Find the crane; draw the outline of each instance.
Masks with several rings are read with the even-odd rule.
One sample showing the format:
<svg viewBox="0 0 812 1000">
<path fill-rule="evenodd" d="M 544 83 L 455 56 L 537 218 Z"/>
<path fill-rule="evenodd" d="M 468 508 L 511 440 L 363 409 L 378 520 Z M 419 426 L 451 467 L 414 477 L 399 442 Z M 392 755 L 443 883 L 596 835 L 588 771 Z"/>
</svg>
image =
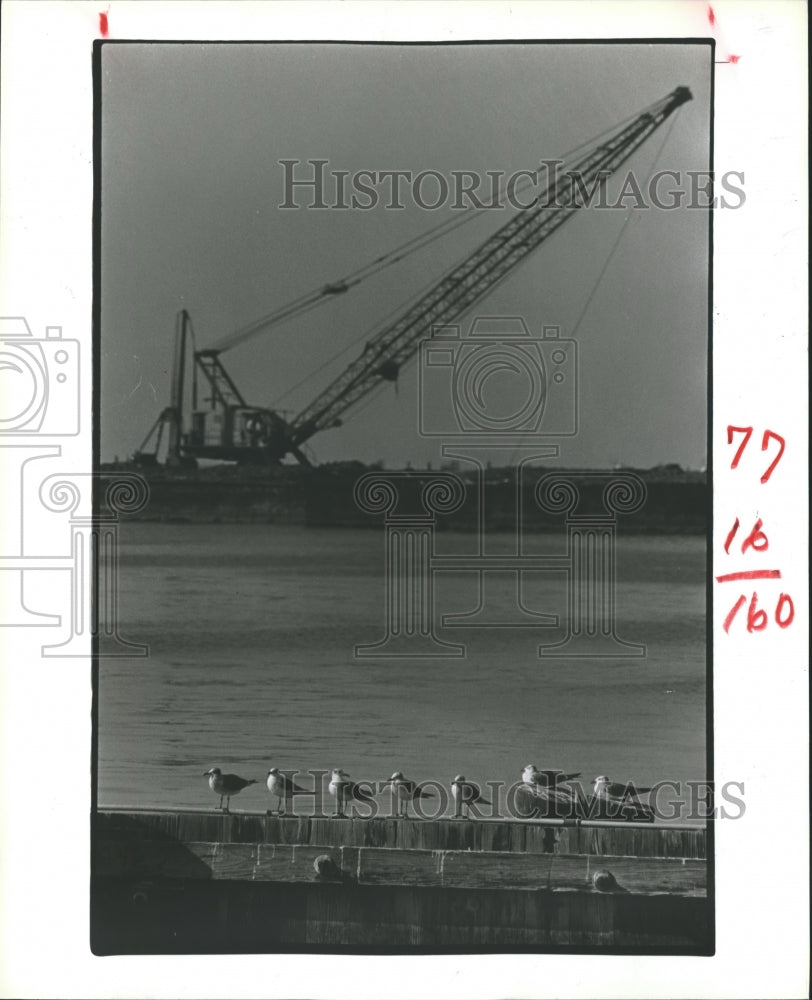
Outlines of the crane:
<svg viewBox="0 0 812 1000">
<path fill-rule="evenodd" d="M 171 402 L 153 426 L 135 457 L 143 463 L 156 461 L 164 426 L 169 428 L 168 463 L 175 464 L 202 458 L 279 463 L 288 453 L 304 464 L 310 464 L 301 447 L 316 433 L 340 425 L 343 415 L 384 381 L 395 381 L 402 367 L 418 352 L 421 341 L 437 326 L 447 326 L 480 301 L 583 206 L 586 192 L 613 174 L 680 106 L 693 98 L 689 89 L 681 85 L 581 154 L 564 175 L 553 170 L 544 192 L 530 207 L 521 210 L 462 261 L 440 277 L 426 293 L 368 340 L 359 356 L 293 419 L 286 420 L 272 409 L 249 406 L 222 365 L 220 354 L 227 348 L 245 340 L 259 329 L 256 324 L 225 339 L 225 347 L 195 350 L 191 429 L 183 431 L 183 409 L 186 345 L 192 327 L 187 311 L 181 310 L 177 319 Z M 207 409 L 198 409 L 198 376 L 208 385 Z M 352 281 L 323 286 L 321 296 L 346 292 Z M 143 449 L 157 430 L 157 439 L 153 453 Z"/>
</svg>

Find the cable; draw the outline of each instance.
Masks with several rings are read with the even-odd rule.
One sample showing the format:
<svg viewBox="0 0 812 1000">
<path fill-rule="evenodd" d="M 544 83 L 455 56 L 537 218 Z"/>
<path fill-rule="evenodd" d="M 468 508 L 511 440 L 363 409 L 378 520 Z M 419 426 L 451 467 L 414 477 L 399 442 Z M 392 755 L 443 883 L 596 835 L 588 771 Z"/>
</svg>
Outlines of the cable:
<svg viewBox="0 0 812 1000">
<path fill-rule="evenodd" d="M 351 367 L 358 367 L 359 361 L 363 365 L 358 371 L 352 382 L 343 390 L 345 395 L 358 381 L 365 378 L 368 373 L 381 359 L 385 359 L 384 354 L 389 351 L 391 345 L 387 342 L 379 343 L 381 333 L 387 329 L 386 321 L 381 321 L 377 326 L 377 334 L 369 341 L 369 346 L 374 345 L 376 349 L 369 353 L 369 355 L 356 360 Z M 442 284 L 443 280 L 462 266 L 470 259 L 470 255 L 466 255 L 460 262 L 449 270 L 440 279 L 439 284 Z M 505 272 L 501 277 L 490 285 L 488 292 L 490 293 L 510 276 L 510 272 Z M 597 147 L 591 139 L 581 145 L 590 146 L 591 152 L 587 155 L 587 160 L 602 148 L 599 144 Z M 556 189 L 558 182 L 558 170 L 550 182 L 547 193 L 549 198 L 550 192 L 556 193 Z M 493 241 L 494 237 L 498 237 L 502 230 L 498 230 L 483 246 L 483 248 Z M 529 224 L 537 212 L 533 212 L 528 214 L 524 224 Z M 634 122 L 646 117 L 646 113 L 644 111 L 641 115 L 633 116 L 631 120 Z M 619 131 L 615 128 L 615 136 L 623 135 L 623 128 Z M 398 310 L 402 314 L 404 310 L 405 306 L 401 305 Z M 296 386 L 297 387 L 307 380 L 307 378 L 301 380 Z M 663 142 L 663 146 L 670 132 L 670 128 Z M 438 282 L 434 282 L 431 287 L 437 287 Z M 418 296 L 417 301 L 419 305 L 422 297 Z M 578 161 L 575 165 L 580 167 L 582 162 Z M 344 349 L 337 355 L 338 356 L 344 353 Z M 302 412 L 309 412 L 307 408 Z M 515 223 L 510 223 L 507 225 L 515 225 Z M 336 359 L 332 358 L 329 363 Z M 284 394 L 286 396 L 290 390 Z M 314 404 L 311 404 L 311 409 Z"/>
<path fill-rule="evenodd" d="M 363 333 L 283 392 L 269 407 L 275 407 L 301 386 L 314 377 L 359 343 L 370 340 L 374 333 L 385 327 L 389 319 L 403 313 L 422 299 L 425 293 L 437 284 L 437 278 L 433 277 L 416 293 L 410 299 L 400 303 L 391 311 L 373 324 Z M 621 122 L 606 129 L 596 137 L 583 142 L 566 153 L 558 162 L 564 167 L 568 160 L 572 161 L 579 150 L 594 145 L 595 139 L 607 134 L 616 132 L 626 124 L 636 119 L 640 115 L 632 115 Z M 409 242 L 423 241 L 421 245 L 427 245 L 437 238 L 427 239 L 426 236 L 445 227 L 449 231 L 477 217 L 469 216 L 448 220 Z M 469 254 L 465 254 L 443 274 L 449 274 L 468 258 Z M 529 186 L 529 179 L 525 184 L 516 186 L 515 194 Z M 510 275 L 505 275 L 491 290 L 500 284 Z M 385 255 L 378 260 L 384 260 Z"/>
<path fill-rule="evenodd" d="M 438 238 L 443 229 L 450 231 L 472 220 L 475 216 L 470 214 L 474 206 L 470 205 L 462 209 L 463 215 L 445 220 L 423 234 L 410 240 L 343 279 L 348 281 L 362 274 L 366 277 L 383 268 L 375 266 L 381 262 L 389 260 L 389 263 L 395 263 Z M 563 166 L 582 149 L 594 145 L 605 135 L 619 130 L 646 110 L 629 116 L 573 147 L 556 161 Z M 520 185 L 515 185 L 514 194 L 527 188 L 532 181 L 527 177 Z M 500 202 L 506 188 L 499 186 L 498 195 Z M 662 103 L 662 99 L 648 107 L 653 108 Z M 416 244 L 407 254 L 401 252 Z"/>
<path fill-rule="evenodd" d="M 447 219 L 421 234 L 414 237 L 339 280 L 302 295 L 297 298 L 221 339 L 211 349 L 223 352 L 238 345 L 269 326 L 276 325 L 316 305 L 321 305 L 338 293 L 343 292 L 385 269 L 403 260 L 477 217 L 472 211 L 474 206 L 470 205 L 462 209 L 462 215 Z M 561 156 L 557 161 L 562 167 L 580 150 L 595 143 L 605 135 L 618 130 L 639 116 L 639 112 L 629 116 L 577 145 Z M 525 178 L 524 182 L 514 187 L 514 195 L 526 189 L 531 183 L 531 178 Z M 499 204 L 506 188 L 501 185 L 498 191 Z M 648 107 L 652 109 L 663 101 L 658 101 Z"/>
<path fill-rule="evenodd" d="M 268 406 L 274 408 L 296 390 L 309 381 L 330 365 L 359 344 L 368 340 L 393 317 L 399 315 L 412 305 L 420 301 L 428 290 L 436 284 L 436 278 L 432 277 L 405 303 L 401 302 L 381 318 L 366 328 L 362 334 L 344 346 L 314 369 L 310 371 L 296 383 L 288 388 Z"/>
<path fill-rule="evenodd" d="M 584 306 L 575 323 L 569 336 L 573 339 L 580 327 L 599 289 L 605 275 L 633 216 L 634 208 L 630 208 L 588 296 Z M 649 182 L 658 163 L 678 117 L 680 108 L 671 121 L 648 172 Z M 518 449 L 511 455 L 510 466 L 514 464 Z"/>
<path fill-rule="evenodd" d="M 223 352 L 239 344 L 264 328 L 283 321 L 298 313 L 299 314 L 314 305 L 319 304 L 324 294 L 323 290 L 317 293 L 310 293 L 301 296 L 275 311 L 241 328 L 217 342 L 211 349 Z"/>
<path fill-rule="evenodd" d="M 570 337 L 574 338 L 598 290 L 633 215 L 633 206 L 628 212 L 623 224 L 620 229 L 582 310 L 572 330 Z M 672 119 L 649 170 L 648 175 L 649 182 L 679 115 L 679 109 Z"/>
</svg>

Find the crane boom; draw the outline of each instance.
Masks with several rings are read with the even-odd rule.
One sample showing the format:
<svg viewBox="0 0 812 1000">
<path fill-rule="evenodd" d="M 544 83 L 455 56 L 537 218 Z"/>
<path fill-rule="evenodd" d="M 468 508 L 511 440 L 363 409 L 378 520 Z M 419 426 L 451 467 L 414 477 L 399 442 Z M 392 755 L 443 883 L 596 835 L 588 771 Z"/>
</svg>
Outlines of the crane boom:
<svg viewBox="0 0 812 1000">
<path fill-rule="evenodd" d="M 191 427 L 185 430 L 183 405 L 188 316 L 183 309 L 177 320 L 171 404 L 161 414 L 134 458 L 145 464 L 156 463 L 163 430 L 169 427 L 168 464 L 194 463 L 198 458 L 244 462 L 278 462 L 289 453 L 305 465 L 309 462 L 301 447 L 315 433 L 338 424 L 342 415 L 385 380 L 393 380 L 407 361 L 418 352 L 421 341 L 431 335 L 433 327 L 450 325 L 509 276 L 513 269 L 590 200 L 597 187 L 623 164 L 676 109 L 692 98 L 689 88 L 681 86 L 594 145 L 564 172 L 553 171 L 543 195 L 516 215 L 449 271 L 399 317 L 378 331 L 367 343 L 360 356 L 290 422 L 271 409 L 247 405 L 218 358 L 221 352 L 257 333 L 269 319 L 256 322 L 221 341 L 218 347 L 193 352 Z M 319 292 L 273 314 L 274 322 L 324 296 L 345 292 L 356 280 L 326 286 Z M 203 385 L 201 409 L 198 398 L 198 377 Z M 154 439 L 153 451 L 146 447 Z"/>
<path fill-rule="evenodd" d="M 317 432 L 335 425 L 339 417 L 380 383 L 380 378 L 391 378 L 418 350 L 420 341 L 430 334 L 432 327 L 451 323 L 484 297 L 522 261 L 583 206 L 579 198 L 589 187 L 614 173 L 679 106 L 693 98 L 689 89 L 682 85 L 590 150 L 562 176 L 555 171 L 540 202 L 521 211 L 491 236 L 463 261 L 446 274 L 417 302 L 370 340 L 359 357 L 346 368 L 325 390 L 288 424 L 287 438 L 290 446 L 297 448 Z M 582 188 L 577 192 L 573 176 L 580 178 Z"/>
</svg>

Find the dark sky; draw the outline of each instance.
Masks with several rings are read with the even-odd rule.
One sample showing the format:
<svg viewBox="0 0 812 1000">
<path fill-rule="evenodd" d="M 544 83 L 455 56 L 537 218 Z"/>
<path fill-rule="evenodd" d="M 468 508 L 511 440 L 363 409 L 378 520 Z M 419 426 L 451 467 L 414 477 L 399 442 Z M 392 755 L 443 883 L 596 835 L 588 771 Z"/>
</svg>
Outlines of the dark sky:
<svg viewBox="0 0 812 1000">
<path fill-rule="evenodd" d="M 328 170 L 428 170 L 517 171 L 565 152 L 685 84 L 693 91 L 660 152 L 671 119 L 624 166 L 645 181 L 659 152 L 657 168 L 681 171 L 708 169 L 710 50 L 706 45 L 581 45 L 373 46 L 326 44 L 105 45 L 102 60 L 102 219 L 101 460 L 131 455 L 168 399 L 175 313 L 183 306 L 190 311 L 199 347 L 205 347 L 296 297 L 338 279 L 456 213 L 420 209 L 407 195 L 404 210 L 347 210 L 283 210 L 283 159 L 328 159 Z M 705 465 L 707 323 L 708 213 L 701 210 L 636 209 L 595 291 L 628 212 L 584 209 L 546 242 L 477 308 L 482 315 L 522 315 L 535 334 L 543 324 L 558 324 L 568 337 L 594 291 L 579 330 L 581 432 L 562 445 L 561 465 L 598 467 L 676 462 L 693 469 Z M 509 209 L 485 212 L 444 240 L 318 309 L 224 353 L 223 362 L 248 401 L 296 414 L 354 357 L 375 325 L 508 220 Z M 339 429 L 318 434 L 309 444 L 315 460 L 384 459 L 389 467 L 437 460 L 438 445 L 417 435 L 416 364 L 412 361 L 395 386 L 388 384 Z"/>
</svg>

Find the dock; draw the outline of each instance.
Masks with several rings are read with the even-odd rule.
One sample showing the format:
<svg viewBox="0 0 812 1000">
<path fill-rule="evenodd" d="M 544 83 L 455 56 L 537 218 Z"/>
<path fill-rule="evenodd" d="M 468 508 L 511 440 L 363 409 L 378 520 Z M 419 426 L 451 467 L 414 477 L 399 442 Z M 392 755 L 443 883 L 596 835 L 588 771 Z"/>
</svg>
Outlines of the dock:
<svg viewBox="0 0 812 1000">
<path fill-rule="evenodd" d="M 230 953 L 289 951 L 359 952 L 628 951 L 657 954 L 712 954 L 713 923 L 708 874 L 707 830 L 695 827 L 595 821 L 283 817 L 263 813 L 110 808 L 97 811 L 92 820 L 91 938 L 95 954 Z"/>
</svg>

